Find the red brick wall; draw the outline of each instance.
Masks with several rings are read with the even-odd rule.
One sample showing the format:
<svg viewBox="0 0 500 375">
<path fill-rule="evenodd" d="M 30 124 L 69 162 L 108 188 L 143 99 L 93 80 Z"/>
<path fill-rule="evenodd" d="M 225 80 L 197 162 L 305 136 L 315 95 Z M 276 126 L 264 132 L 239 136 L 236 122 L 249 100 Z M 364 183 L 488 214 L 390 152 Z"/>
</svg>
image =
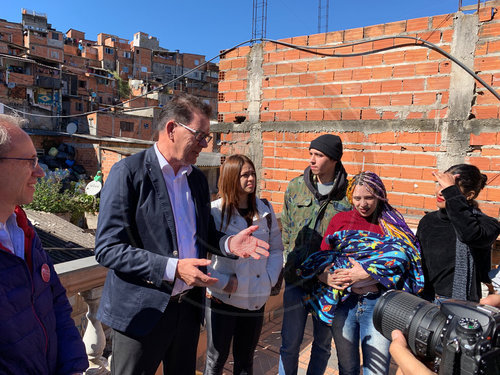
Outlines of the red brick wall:
<svg viewBox="0 0 500 375">
<path fill-rule="evenodd" d="M 261 121 L 279 121 L 381 119 L 444 118 L 447 114 L 451 65 L 451 61 L 437 52 L 424 47 L 407 47 L 358 57 L 320 57 L 311 53 L 281 46 L 267 41 L 264 45 L 264 76 L 262 95 Z M 341 45 L 384 36 L 414 36 L 430 41 L 449 53 L 453 34 L 453 14 L 390 23 L 349 30 L 289 38 L 280 41 L 298 45 L 311 46 Z M 232 122 L 235 115 L 246 115 L 247 59 L 250 47 L 242 47 L 231 52 L 220 61 L 219 106 L 219 122 Z M 475 58 L 474 70 L 481 72 L 481 76 L 488 83 L 500 88 L 500 16 L 497 12 L 491 20 L 492 8 L 487 8 L 481 12 L 481 24 Z M 498 100 L 485 90 L 480 89 L 473 111 L 477 118 L 498 118 Z M 362 52 L 409 41 L 388 39 L 365 43 L 357 46 L 335 49 L 338 54 Z"/>
<path fill-rule="evenodd" d="M 250 130 L 254 124 L 231 125 L 236 116 L 251 117 L 249 93 L 251 47 L 244 47 L 234 50 L 221 59 L 219 67 L 219 122 L 232 126 L 231 130 L 222 129 L 220 152 L 227 154 L 238 152 L 247 153 L 259 162 L 261 196 L 268 198 L 280 212 L 288 181 L 301 173 L 307 165 L 309 144 L 311 140 L 326 132 L 340 135 L 344 144 L 343 162 L 350 176 L 365 169 L 373 171 L 381 176 L 389 193 L 390 202 L 406 215 L 418 217 L 435 208 L 434 180 L 430 172 L 461 161 L 477 165 L 489 178 L 489 185 L 478 198 L 482 210 L 492 216 L 499 218 L 500 182 L 500 142 L 499 101 L 478 83 L 471 97 L 472 107 L 468 118 L 462 118 L 459 127 L 448 118 L 452 62 L 444 56 L 430 49 L 412 46 L 357 57 L 323 57 L 270 42 L 263 43 L 262 82 L 259 113 L 260 139 L 251 139 Z M 402 41 L 397 39 L 370 41 L 375 38 L 387 36 L 415 36 L 430 41 L 450 53 L 454 31 L 455 14 L 416 19 L 335 32 L 290 38 L 282 41 L 298 45 L 310 46 L 343 45 L 365 40 L 369 43 L 336 49 L 336 53 L 355 53 L 389 46 Z M 500 85 L 500 17 L 494 8 L 485 8 L 478 15 L 478 37 L 474 57 L 474 70 L 498 90 Z"/>
<path fill-rule="evenodd" d="M 388 192 L 390 203 L 399 209 L 406 216 L 422 216 L 424 212 L 434 210 L 436 206 L 434 193 L 435 183 L 431 172 L 436 170 L 436 156 L 440 148 L 440 134 L 429 132 L 384 132 L 367 135 L 361 132 L 327 132 L 338 135 L 343 139 L 344 151 L 342 161 L 350 177 L 363 170 L 370 170 L 381 176 Z M 261 196 L 269 199 L 278 211 L 281 211 L 284 193 L 288 183 L 291 179 L 301 174 L 308 164 L 308 148 L 311 141 L 323 133 L 313 132 L 279 132 L 271 131 L 262 133 L 263 142 L 263 159 L 260 180 Z M 491 182 L 481 193 L 478 198 L 482 211 L 492 216 L 499 218 L 500 184 L 499 174 L 500 168 L 500 143 L 498 138 L 496 142 L 481 151 L 473 152 L 465 161 L 477 166 L 486 174 Z M 247 149 L 234 147 L 223 149 L 223 153 L 228 154 L 238 152 L 247 153 Z M 484 134 L 472 138 L 491 137 L 491 134 Z"/>
<path fill-rule="evenodd" d="M 482 79 L 488 84 L 496 88 L 497 91 L 500 86 L 500 13 L 496 13 L 491 20 L 491 14 L 487 8 L 480 13 L 480 20 L 483 21 L 480 27 L 479 34 L 479 41 L 476 47 L 475 54 L 474 71 L 478 72 Z M 472 112 L 476 118 L 482 119 L 499 118 L 499 101 L 478 82 L 477 96 Z"/>
<path fill-rule="evenodd" d="M 155 133 L 153 126 L 153 119 L 148 117 L 114 115 L 99 113 L 95 113 L 88 116 L 93 119 L 94 126 L 97 130 L 95 135 L 102 137 L 108 136 L 133 138 L 145 140 L 153 140 Z M 134 131 L 128 131 L 120 130 L 120 121 L 132 122 L 134 125 Z M 148 124 L 147 128 L 143 125 Z"/>
</svg>

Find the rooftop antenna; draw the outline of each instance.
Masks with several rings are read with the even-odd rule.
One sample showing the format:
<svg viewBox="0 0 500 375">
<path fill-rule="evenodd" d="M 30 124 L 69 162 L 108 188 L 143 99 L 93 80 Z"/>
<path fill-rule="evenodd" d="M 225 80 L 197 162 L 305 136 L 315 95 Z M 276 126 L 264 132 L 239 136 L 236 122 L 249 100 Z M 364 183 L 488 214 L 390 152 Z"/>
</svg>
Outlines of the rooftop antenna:
<svg viewBox="0 0 500 375">
<path fill-rule="evenodd" d="M 330 0 L 318 0 L 318 33 L 323 33 L 328 31 L 328 26 L 329 6 Z"/>
<path fill-rule="evenodd" d="M 252 39 L 255 43 L 255 41 L 261 39 L 266 38 L 267 13 L 267 0 L 253 0 L 253 4 L 252 27 Z"/>
</svg>

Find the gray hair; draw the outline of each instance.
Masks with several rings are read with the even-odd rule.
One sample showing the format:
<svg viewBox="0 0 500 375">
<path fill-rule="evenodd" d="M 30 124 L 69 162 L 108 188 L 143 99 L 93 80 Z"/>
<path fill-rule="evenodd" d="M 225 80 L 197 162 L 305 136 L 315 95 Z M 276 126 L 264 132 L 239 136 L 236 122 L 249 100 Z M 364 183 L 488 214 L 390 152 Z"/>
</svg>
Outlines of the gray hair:
<svg viewBox="0 0 500 375">
<path fill-rule="evenodd" d="M 21 128 L 26 124 L 26 120 L 20 117 L 2 114 L 0 114 L 0 155 L 4 155 L 6 153 L 10 150 L 11 137 L 8 130 L 6 125 L 10 125 L 14 127 Z"/>
<path fill-rule="evenodd" d="M 209 118 L 212 110 L 210 106 L 204 102 L 199 98 L 189 94 L 181 93 L 172 98 L 172 99 L 165 104 L 159 116 L 157 126 L 157 130 L 160 131 L 164 130 L 167 122 L 172 119 L 188 124 L 192 121 L 193 113 L 197 112 Z"/>
</svg>

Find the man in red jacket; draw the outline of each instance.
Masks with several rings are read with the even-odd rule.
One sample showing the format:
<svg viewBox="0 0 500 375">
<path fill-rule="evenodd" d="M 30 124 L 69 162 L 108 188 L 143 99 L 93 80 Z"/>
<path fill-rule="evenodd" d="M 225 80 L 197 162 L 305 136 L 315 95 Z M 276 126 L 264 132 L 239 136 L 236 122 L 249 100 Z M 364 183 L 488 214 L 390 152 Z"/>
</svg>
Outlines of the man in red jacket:
<svg viewBox="0 0 500 375">
<path fill-rule="evenodd" d="M 32 202 L 37 179 L 44 176 L 44 172 L 39 165 L 35 148 L 28 134 L 23 131 L 17 118 L 0 114 L 0 277 L 2 281 L 0 285 L 0 374 L 18 374 L 61 375 L 82 374 L 88 366 L 84 345 L 71 317 L 71 307 L 48 254 L 42 249 L 41 242 L 20 206 Z"/>
</svg>

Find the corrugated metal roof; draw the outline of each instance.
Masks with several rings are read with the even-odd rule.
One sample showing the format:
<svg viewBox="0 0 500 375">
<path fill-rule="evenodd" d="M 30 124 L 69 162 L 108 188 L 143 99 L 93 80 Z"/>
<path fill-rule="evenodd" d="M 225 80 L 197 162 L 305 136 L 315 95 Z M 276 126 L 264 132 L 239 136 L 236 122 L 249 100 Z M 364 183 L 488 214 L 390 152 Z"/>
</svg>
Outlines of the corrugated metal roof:
<svg viewBox="0 0 500 375">
<path fill-rule="evenodd" d="M 49 254 L 54 264 L 87 257 L 94 256 L 94 235 L 63 219 L 54 214 L 26 209 L 27 214 L 42 242 L 43 247 Z"/>
</svg>

